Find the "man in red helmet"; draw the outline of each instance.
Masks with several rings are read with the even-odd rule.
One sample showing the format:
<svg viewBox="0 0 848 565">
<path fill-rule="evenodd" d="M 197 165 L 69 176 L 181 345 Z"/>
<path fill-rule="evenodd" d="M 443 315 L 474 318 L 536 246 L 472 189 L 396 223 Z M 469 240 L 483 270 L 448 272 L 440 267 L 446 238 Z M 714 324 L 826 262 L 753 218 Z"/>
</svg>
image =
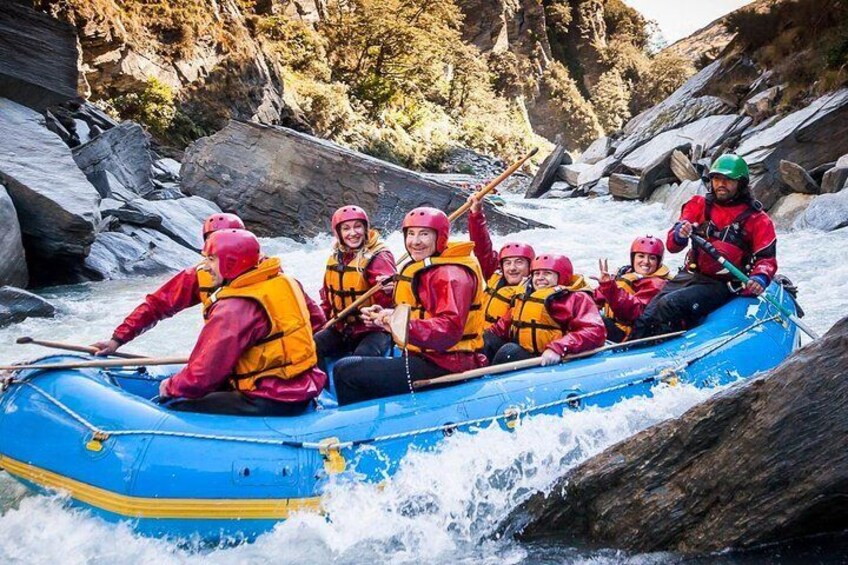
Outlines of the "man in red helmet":
<svg viewBox="0 0 848 565">
<path fill-rule="evenodd" d="M 776 247 L 776 235 L 773 223 L 758 201 L 754 199 L 748 187 L 749 171 L 747 163 L 738 155 L 724 154 L 717 158 L 709 170 L 708 191 L 706 196 L 694 196 L 683 206 L 679 220 L 669 231 L 666 242 L 669 251 L 675 253 L 686 249 L 691 234 L 696 233 L 708 240 L 727 259 L 748 274 L 750 280 L 743 288 L 736 284 L 733 276 L 708 254 L 694 246 L 689 249 L 684 267 L 655 297 L 636 321 L 631 339 L 636 339 L 690 328 L 700 323 L 703 318 L 738 294 L 745 296 L 758 296 L 769 285 L 777 270 Z"/>
<path fill-rule="evenodd" d="M 606 336 L 605 327 L 592 297 L 591 290 L 580 275 L 574 275 L 571 262 L 565 255 L 543 254 L 536 257 L 531 265 L 532 278 L 524 292 L 516 295 L 511 309 L 490 328 L 491 333 L 503 343 L 491 361 L 494 365 L 541 356 L 543 365 L 558 364 L 564 355 L 578 353 L 603 346 Z"/>
<path fill-rule="evenodd" d="M 448 243 L 450 223 L 443 211 L 433 208 L 423 207 L 409 211 L 402 223 L 406 249 L 411 259 L 400 269 L 394 291 L 394 304 L 409 306 L 411 314 L 408 329 L 407 343 L 397 343 L 408 350 L 408 358 L 349 357 L 339 360 L 334 367 L 334 380 L 340 405 L 376 398 L 412 392 L 412 381 L 473 369 L 485 365 L 486 359 L 480 352 L 482 347 L 484 282 L 478 261 L 472 256 L 473 242 Z M 362 311 L 363 318 L 388 332 L 394 310 L 374 305 Z"/>
<path fill-rule="evenodd" d="M 259 241 L 251 232 L 239 229 L 227 229 L 214 232 L 205 242 L 203 267 L 211 276 L 212 290 L 203 311 L 205 323 L 186 366 L 160 385 L 160 399 L 178 398 L 168 406 L 175 410 L 237 415 L 292 415 L 302 412 L 326 385 L 327 375 L 317 367 L 317 357 L 304 295 L 297 281 L 282 273 L 278 258 L 261 258 Z"/>
<path fill-rule="evenodd" d="M 393 255 L 381 240 L 377 230 L 371 229 L 368 216 L 362 208 L 352 205 L 345 205 L 334 212 L 331 223 L 336 242 L 327 263 L 321 295 L 321 307 L 328 318 L 333 318 L 373 287 L 393 277 L 397 272 Z M 317 332 L 315 337 L 319 358 L 322 362 L 326 356 L 339 357 L 352 353 L 358 356 L 383 356 L 391 344 L 391 336 L 380 328 L 364 322 L 358 310 L 351 313 L 330 328 Z M 388 308 L 393 305 L 391 288 L 388 284 L 386 289 L 379 291 L 360 307 L 365 308 L 375 304 Z"/>
<path fill-rule="evenodd" d="M 617 342 L 625 341 L 632 331 L 633 323 L 643 312 L 648 303 L 658 294 L 671 277 L 669 269 L 662 263 L 665 249 L 661 240 L 649 235 L 637 237 L 633 242 L 630 249 L 630 265 L 622 267 L 614 277 L 608 271 L 608 265 L 606 261 L 599 260 L 600 277 L 592 277 L 600 283 L 594 294 L 596 303 L 602 311 L 602 317 L 606 327 L 608 339 Z"/>
<path fill-rule="evenodd" d="M 212 288 L 211 274 L 206 269 L 200 269 L 196 265 L 180 271 L 154 292 L 146 296 L 144 302 L 135 308 L 115 330 L 110 340 L 98 342 L 92 345 L 98 348 L 96 355 L 104 356 L 112 354 L 121 346 L 134 339 L 154 326 L 161 320 L 169 318 L 186 309 L 199 304 L 207 305 Z M 224 229 L 245 229 L 244 223 L 237 215 L 228 213 L 217 213 L 208 217 L 203 223 L 203 238 L 205 242 L 213 232 Z M 323 311 L 306 295 L 313 329 L 319 329 L 325 322 Z"/>
</svg>

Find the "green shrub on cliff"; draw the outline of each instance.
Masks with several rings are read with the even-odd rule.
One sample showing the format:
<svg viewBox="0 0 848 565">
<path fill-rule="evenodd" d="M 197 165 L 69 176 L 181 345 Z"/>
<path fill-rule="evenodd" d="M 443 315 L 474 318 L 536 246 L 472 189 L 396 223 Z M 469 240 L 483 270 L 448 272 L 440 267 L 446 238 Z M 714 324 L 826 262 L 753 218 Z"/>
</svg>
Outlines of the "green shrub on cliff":
<svg viewBox="0 0 848 565">
<path fill-rule="evenodd" d="M 136 121 L 146 126 L 150 132 L 157 136 L 164 136 L 170 127 L 176 115 L 175 96 L 172 89 L 155 78 L 151 78 L 140 91 L 123 93 L 112 98 L 109 102 L 121 119 Z"/>
<path fill-rule="evenodd" d="M 608 134 L 620 129 L 631 115 L 629 106 L 631 97 L 630 86 L 623 78 L 621 72 L 614 68 L 601 76 L 594 90 L 592 97 L 592 102 L 600 124 Z"/>
</svg>

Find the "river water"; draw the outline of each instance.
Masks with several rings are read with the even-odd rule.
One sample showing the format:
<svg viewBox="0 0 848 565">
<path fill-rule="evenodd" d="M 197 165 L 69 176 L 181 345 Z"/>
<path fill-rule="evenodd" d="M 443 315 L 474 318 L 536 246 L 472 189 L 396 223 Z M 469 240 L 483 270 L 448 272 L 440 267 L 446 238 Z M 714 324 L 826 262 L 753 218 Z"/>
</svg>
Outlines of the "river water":
<svg viewBox="0 0 848 565">
<path fill-rule="evenodd" d="M 561 418 L 544 416 L 530 419 L 512 434 L 493 429 L 448 438 L 436 452 L 416 453 L 407 458 L 396 476 L 381 488 L 370 485 L 332 485 L 324 500 L 332 521 L 311 515 L 295 516 L 252 544 L 233 547 L 193 549 L 169 541 L 139 537 L 125 525 L 108 524 L 84 512 L 68 508 L 61 496 L 32 495 L 0 472 L 0 563 L 321 563 L 537 563 L 679 563 L 679 556 L 659 554 L 629 556 L 612 550 L 582 552 L 556 542 L 526 544 L 492 537 L 494 525 L 530 493 L 548 487 L 562 472 L 611 445 L 655 423 L 677 416 L 715 392 L 685 387 L 657 388 L 652 398 L 633 398 L 610 408 L 570 412 Z M 672 221 L 661 205 L 595 200 L 529 201 L 508 197 L 508 209 L 558 227 L 554 230 L 529 230 L 509 237 L 532 243 L 538 252 L 563 252 L 570 256 L 578 273 L 597 275 L 597 258 L 609 258 L 611 267 L 627 263 L 629 244 L 636 235 L 663 235 Z M 87 344 L 110 336 L 112 330 L 162 277 L 95 283 L 44 290 L 59 312 L 52 320 L 34 319 L 0 330 L 0 361 L 16 361 L 46 354 L 50 351 L 13 343 L 21 335 Z M 779 234 L 779 269 L 799 286 L 807 323 L 822 334 L 848 311 L 848 228 L 828 233 L 805 231 Z M 308 293 L 316 298 L 331 238 L 322 236 L 304 244 L 281 238 L 262 241 L 265 252 L 281 255 L 285 269 L 301 280 Z M 188 311 L 164 322 L 128 346 L 126 350 L 155 356 L 188 354 L 201 325 L 199 311 Z M 822 555 L 806 547 L 791 554 L 768 553 L 767 560 L 839 562 L 838 553 L 829 548 Z M 727 563 L 755 562 L 745 556 L 711 556 Z M 396 255 L 403 251 L 399 233 L 387 238 Z M 679 267 L 683 255 L 666 256 L 668 266 Z M 507 238 L 495 238 L 496 246 Z"/>
</svg>

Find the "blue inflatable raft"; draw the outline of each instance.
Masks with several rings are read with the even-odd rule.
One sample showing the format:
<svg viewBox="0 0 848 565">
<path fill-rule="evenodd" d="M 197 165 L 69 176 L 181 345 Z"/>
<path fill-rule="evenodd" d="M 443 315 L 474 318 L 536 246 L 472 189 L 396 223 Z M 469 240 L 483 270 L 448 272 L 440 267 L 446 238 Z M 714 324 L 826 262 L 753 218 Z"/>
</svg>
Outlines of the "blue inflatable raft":
<svg viewBox="0 0 848 565">
<path fill-rule="evenodd" d="M 450 434 L 492 424 L 509 430 L 533 414 L 558 414 L 590 405 L 607 406 L 636 395 L 647 395 L 659 381 L 678 381 L 714 387 L 776 367 L 799 345 L 799 333 L 767 303 L 739 297 L 709 316 L 704 324 L 682 335 L 654 344 L 601 353 L 553 367 L 539 367 L 468 381 L 452 386 L 337 408 L 329 394 L 310 412 L 294 418 L 232 417 L 169 411 L 150 400 L 157 394 L 159 380 L 172 374 L 176 368 L 108 371 L 95 369 L 19 371 L 0 396 L 0 466 L 12 476 L 39 491 L 65 491 L 72 502 L 110 521 L 128 521 L 142 534 L 211 541 L 251 539 L 298 511 L 320 511 L 320 493 L 331 475 L 346 474 L 358 480 L 381 481 L 392 474 L 410 448 L 428 448 Z M 796 304 L 781 288 L 773 284 L 768 291 L 794 312 Z M 73 356 L 56 356 L 39 360 L 54 362 L 80 359 Z"/>
</svg>

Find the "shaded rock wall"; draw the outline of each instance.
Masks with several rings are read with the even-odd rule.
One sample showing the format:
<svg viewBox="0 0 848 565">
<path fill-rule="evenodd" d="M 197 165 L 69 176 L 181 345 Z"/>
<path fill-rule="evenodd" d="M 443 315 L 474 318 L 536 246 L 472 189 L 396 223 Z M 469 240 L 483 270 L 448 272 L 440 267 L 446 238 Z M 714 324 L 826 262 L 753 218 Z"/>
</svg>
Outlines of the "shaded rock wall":
<svg viewBox="0 0 848 565">
<path fill-rule="evenodd" d="M 564 475 L 546 493 L 534 495 L 513 514 L 509 528 L 523 530 L 522 537 L 555 536 L 572 544 L 620 548 L 641 552 L 670 550 L 688 553 L 715 551 L 728 547 L 745 548 L 806 535 L 843 530 L 848 526 L 848 507 L 843 502 L 848 483 L 848 381 L 844 377 L 844 361 L 848 356 L 848 318 L 844 318 L 820 339 L 798 351 L 774 371 L 719 394 L 675 420 L 652 427 L 612 447 Z"/>
</svg>

